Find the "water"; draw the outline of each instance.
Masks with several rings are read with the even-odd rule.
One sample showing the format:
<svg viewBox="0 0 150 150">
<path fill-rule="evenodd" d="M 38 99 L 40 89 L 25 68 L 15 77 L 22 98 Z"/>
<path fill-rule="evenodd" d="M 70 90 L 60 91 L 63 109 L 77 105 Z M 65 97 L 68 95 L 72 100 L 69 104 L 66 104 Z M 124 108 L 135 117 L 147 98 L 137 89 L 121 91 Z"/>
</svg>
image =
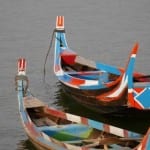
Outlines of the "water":
<svg viewBox="0 0 150 150">
<path fill-rule="evenodd" d="M 57 15 L 65 15 L 65 24 L 69 46 L 80 54 L 94 60 L 98 60 L 113 65 L 124 66 L 128 55 L 133 45 L 137 40 L 140 44 L 140 50 L 137 59 L 136 66 L 136 70 L 146 73 L 150 73 L 149 59 L 150 53 L 150 8 L 149 10 L 150 0 L 136 0 L 132 1 L 128 0 L 125 1 L 121 0 L 77 0 L 73 1 L 69 0 L 58 0 L 54 1 L 46 0 L 1 0 L 0 4 L 0 84 L 0 150 L 32 150 L 33 148 L 28 141 L 21 124 L 18 112 L 17 96 L 15 90 L 14 77 L 16 73 L 16 62 L 19 57 L 25 57 L 28 62 L 27 73 L 30 80 L 30 86 L 34 95 L 53 106 L 65 110 L 70 109 L 64 103 L 59 100 L 60 97 L 59 86 L 57 86 L 57 80 L 54 75 L 52 67 L 53 63 L 53 54 L 52 50 L 48 61 L 49 65 L 47 65 L 46 83 L 42 82 L 44 60 L 47 52 L 52 32 L 55 26 L 55 19 Z M 84 112 L 86 115 L 87 111 Z"/>
</svg>

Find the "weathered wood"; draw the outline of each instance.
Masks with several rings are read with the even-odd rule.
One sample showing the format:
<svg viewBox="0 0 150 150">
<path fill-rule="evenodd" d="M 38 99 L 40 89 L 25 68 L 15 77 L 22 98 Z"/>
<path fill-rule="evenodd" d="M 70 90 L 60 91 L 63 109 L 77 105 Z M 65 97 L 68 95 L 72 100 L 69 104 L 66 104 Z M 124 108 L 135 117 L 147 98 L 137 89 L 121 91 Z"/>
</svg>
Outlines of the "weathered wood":
<svg viewBox="0 0 150 150">
<path fill-rule="evenodd" d="M 34 97 L 29 98 L 31 97 L 25 97 L 24 100 L 24 104 L 25 108 L 30 108 L 39 107 L 43 107 L 47 105 L 45 104 L 41 101 Z"/>
<path fill-rule="evenodd" d="M 79 56 L 77 56 L 75 60 L 75 62 L 81 64 L 85 64 L 89 67 L 94 68 L 96 68 L 95 63 L 96 62 L 90 61 L 87 59 L 83 57 Z"/>
<path fill-rule="evenodd" d="M 34 118 L 34 123 L 38 126 L 49 126 L 58 125 L 53 121 L 51 120 L 46 117 L 43 118 L 35 119 Z"/>
<path fill-rule="evenodd" d="M 84 146 L 84 147 L 88 148 L 93 147 L 100 145 L 104 145 L 105 146 L 105 150 L 107 145 L 115 144 L 119 144 L 128 142 L 137 141 L 137 142 L 141 139 L 137 138 L 139 139 L 135 138 L 136 139 L 132 138 L 126 138 L 112 137 L 102 137 L 104 138 L 99 138 L 91 140 L 88 141 L 91 142 L 91 143 Z M 82 140 L 85 141 L 87 140 Z"/>
</svg>

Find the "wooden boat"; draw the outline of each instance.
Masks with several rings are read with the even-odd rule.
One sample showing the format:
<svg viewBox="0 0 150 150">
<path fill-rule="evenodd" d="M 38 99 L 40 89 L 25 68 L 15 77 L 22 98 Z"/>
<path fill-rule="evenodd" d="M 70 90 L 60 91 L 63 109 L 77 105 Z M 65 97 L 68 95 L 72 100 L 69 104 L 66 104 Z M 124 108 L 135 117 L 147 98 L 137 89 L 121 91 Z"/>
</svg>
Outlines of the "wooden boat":
<svg viewBox="0 0 150 150">
<path fill-rule="evenodd" d="M 150 130 L 148 130 L 147 134 L 144 136 L 140 134 L 130 131 L 106 124 L 82 117 L 60 111 L 50 107 L 46 104 L 35 97 L 33 97 L 29 89 L 29 82 L 28 78 L 26 74 L 26 60 L 22 58 L 18 60 L 18 73 L 15 78 L 18 97 L 19 111 L 24 129 L 31 142 L 40 150 L 86 150 L 115 149 L 113 150 L 119 149 L 123 149 L 148 150 L 150 147 Z"/>
<path fill-rule="evenodd" d="M 122 94 L 122 100 L 106 102 L 100 100 L 100 95 L 109 92 L 114 91 L 120 84 L 121 79 L 125 70 L 124 68 L 108 65 L 100 62 L 96 62 L 92 61 L 80 56 L 76 53 L 74 51 L 70 50 L 67 43 L 64 25 L 64 16 L 57 16 L 56 21 L 56 28 L 54 32 L 55 38 L 55 43 L 54 66 L 54 72 L 58 79 L 60 81 L 65 92 L 67 94 L 81 104 L 89 108 L 97 111 L 103 113 L 108 113 L 120 110 L 120 109 L 123 110 L 121 106 L 125 104 L 127 100 L 127 83 L 124 84 L 124 88 L 126 88 Z M 147 77 L 141 73 L 135 72 L 133 74 L 133 80 L 137 82 L 146 81 L 150 81 L 150 78 Z M 133 48 L 138 48 L 138 44 L 135 44 Z M 118 106 L 120 107 L 115 107 Z"/>
</svg>

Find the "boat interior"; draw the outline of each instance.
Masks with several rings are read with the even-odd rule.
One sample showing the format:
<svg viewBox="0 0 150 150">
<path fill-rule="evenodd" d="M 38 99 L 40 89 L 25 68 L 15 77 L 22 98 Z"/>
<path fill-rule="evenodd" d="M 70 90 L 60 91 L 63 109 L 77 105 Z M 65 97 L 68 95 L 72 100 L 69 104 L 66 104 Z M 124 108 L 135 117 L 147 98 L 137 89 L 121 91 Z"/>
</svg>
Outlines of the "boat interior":
<svg viewBox="0 0 150 150">
<path fill-rule="evenodd" d="M 51 137 L 57 140 L 65 142 L 69 144 L 71 144 L 81 146 L 96 148 L 104 148 L 104 145 L 110 147 L 112 147 L 108 145 L 112 144 L 116 146 L 116 144 L 120 144 L 117 146 L 122 146 L 133 147 L 139 143 L 140 142 L 134 139 L 127 139 L 118 137 L 114 135 L 103 132 L 83 124 L 78 124 L 76 123 L 57 116 L 54 115 L 56 114 L 51 114 L 46 110 L 48 109 L 47 106 L 39 105 L 36 103 L 33 104 L 35 105 L 29 105 L 29 107 L 28 108 L 26 104 L 26 109 L 28 114 L 32 121 L 35 125 L 39 131 L 43 132 L 50 137 Z"/>
<path fill-rule="evenodd" d="M 61 55 L 61 65 L 62 69 L 70 75 L 76 77 L 83 79 L 94 80 L 99 80 L 100 78 L 103 79 L 103 82 L 107 82 L 116 80 L 119 76 L 120 75 L 113 74 L 113 73 L 98 69 L 96 67 L 93 61 L 89 61 L 89 60 L 84 58 L 84 57 L 79 56 L 73 53 L 74 54 L 70 53 L 68 54 L 65 53 Z"/>
</svg>

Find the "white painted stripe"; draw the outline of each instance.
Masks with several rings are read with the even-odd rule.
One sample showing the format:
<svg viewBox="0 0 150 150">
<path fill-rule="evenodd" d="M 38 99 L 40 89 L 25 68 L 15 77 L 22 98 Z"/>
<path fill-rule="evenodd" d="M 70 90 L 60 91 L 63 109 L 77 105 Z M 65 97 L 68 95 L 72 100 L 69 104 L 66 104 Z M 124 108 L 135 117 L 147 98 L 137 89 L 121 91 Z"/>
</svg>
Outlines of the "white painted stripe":
<svg viewBox="0 0 150 150">
<path fill-rule="evenodd" d="M 110 126 L 110 133 L 115 134 L 113 135 L 117 135 L 121 137 L 124 137 L 124 130 L 113 126 Z"/>
<path fill-rule="evenodd" d="M 27 116 L 27 117 L 29 121 L 29 123 L 33 123 L 32 122 L 29 116 Z"/>
<path fill-rule="evenodd" d="M 57 16 L 56 21 L 56 29 L 60 29 L 58 30 L 64 29 L 64 16 Z"/>
<path fill-rule="evenodd" d="M 136 54 L 132 54 L 131 57 L 134 58 L 136 57 Z"/>
<path fill-rule="evenodd" d="M 128 93 L 132 93 L 133 91 L 132 87 L 131 89 L 128 89 Z"/>
<path fill-rule="evenodd" d="M 66 113 L 66 115 L 67 119 L 73 122 L 80 123 L 81 123 L 81 117 L 70 114 Z"/>
<path fill-rule="evenodd" d="M 63 76 L 64 74 L 63 70 L 60 69 L 59 71 L 55 71 L 57 77 L 58 76 Z"/>
<path fill-rule="evenodd" d="M 121 81 L 121 83 L 119 87 L 117 90 L 115 90 L 115 92 L 107 96 L 107 97 L 115 97 L 118 96 L 127 85 L 127 82 L 128 82 L 128 76 L 126 76 L 126 78 L 125 78 L 125 75 L 123 77 L 122 81 Z M 124 79 L 125 78 L 125 79 Z"/>
<path fill-rule="evenodd" d="M 137 97 L 142 94 L 137 94 L 134 98 L 134 99 L 136 102 L 137 103 L 141 106 L 140 107 L 144 109 L 144 106 L 138 101 Z"/>
<path fill-rule="evenodd" d="M 25 71 L 20 71 L 19 70 L 18 75 L 26 75 Z"/>
<path fill-rule="evenodd" d="M 85 83 L 80 86 L 87 86 L 94 85 L 98 85 L 99 83 L 99 81 L 91 80 L 85 80 Z"/>
</svg>

